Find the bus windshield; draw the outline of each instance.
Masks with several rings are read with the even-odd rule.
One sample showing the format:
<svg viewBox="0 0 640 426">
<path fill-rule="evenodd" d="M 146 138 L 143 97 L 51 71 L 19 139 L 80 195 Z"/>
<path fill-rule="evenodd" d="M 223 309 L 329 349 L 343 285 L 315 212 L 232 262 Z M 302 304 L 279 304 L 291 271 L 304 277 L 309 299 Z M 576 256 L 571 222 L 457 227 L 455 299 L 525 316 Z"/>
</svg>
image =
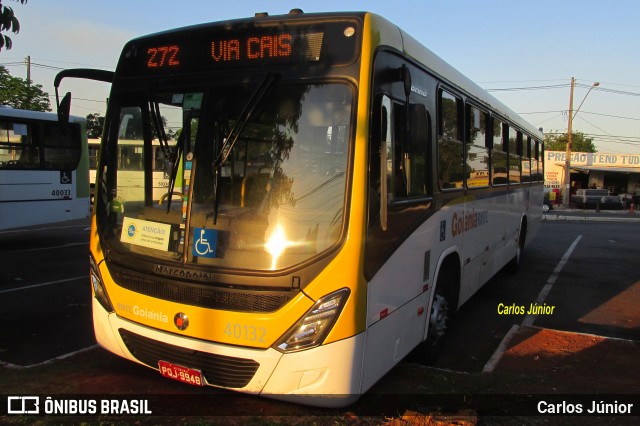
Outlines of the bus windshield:
<svg viewBox="0 0 640 426">
<path fill-rule="evenodd" d="M 351 135 L 352 87 L 338 83 L 298 83 L 258 79 L 253 83 L 222 84 L 200 88 L 172 86 L 170 91 L 119 91 L 109 115 L 118 123 L 109 123 L 97 183 L 103 187 L 98 214 L 99 229 L 111 249 L 122 255 L 138 254 L 162 262 L 205 265 L 226 269 L 277 270 L 292 267 L 314 257 L 337 245 L 343 234 L 345 215 L 349 142 Z M 153 170 L 163 170 L 167 188 L 160 197 L 153 189 Z"/>
</svg>

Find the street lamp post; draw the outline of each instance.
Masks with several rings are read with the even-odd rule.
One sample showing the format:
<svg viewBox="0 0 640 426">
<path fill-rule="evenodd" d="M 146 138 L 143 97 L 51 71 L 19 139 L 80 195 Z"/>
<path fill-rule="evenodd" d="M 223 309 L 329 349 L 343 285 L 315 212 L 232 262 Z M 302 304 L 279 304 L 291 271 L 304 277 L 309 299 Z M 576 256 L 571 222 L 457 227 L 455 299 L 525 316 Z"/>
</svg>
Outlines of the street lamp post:
<svg viewBox="0 0 640 426">
<path fill-rule="evenodd" d="M 580 108 L 593 88 L 599 86 L 599 82 L 594 82 L 589 89 L 574 114 L 573 111 L 573 99 L 575 84 L 575 78 L 571 77 L 570 101 L 568 119 L 568 129 L 567 138 L 564 180 L 565 186 L 565 190 L 563 204 L 565 207 L 569 207 L 570 197 L 570 171 L 572 143 L 572 131 L 573 119 L 580 109 Z"/>
</svg>

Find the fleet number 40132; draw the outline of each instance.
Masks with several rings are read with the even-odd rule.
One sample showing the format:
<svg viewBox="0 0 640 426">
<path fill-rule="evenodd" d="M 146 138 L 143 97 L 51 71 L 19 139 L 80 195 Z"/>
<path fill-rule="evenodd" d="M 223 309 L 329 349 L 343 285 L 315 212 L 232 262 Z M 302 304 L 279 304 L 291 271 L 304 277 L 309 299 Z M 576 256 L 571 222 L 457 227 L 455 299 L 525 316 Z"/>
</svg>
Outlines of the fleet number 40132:
<svg viewBox="0 0 640 426">
<path fill-rule="evenodd" d="M 261 343 L 265 342 L 266 328 L 262 327 L 257 327 L 252 325 L 233 323 L 227 323 L 224 329 L 224 334 L 233 339 Z"/>
</svg>

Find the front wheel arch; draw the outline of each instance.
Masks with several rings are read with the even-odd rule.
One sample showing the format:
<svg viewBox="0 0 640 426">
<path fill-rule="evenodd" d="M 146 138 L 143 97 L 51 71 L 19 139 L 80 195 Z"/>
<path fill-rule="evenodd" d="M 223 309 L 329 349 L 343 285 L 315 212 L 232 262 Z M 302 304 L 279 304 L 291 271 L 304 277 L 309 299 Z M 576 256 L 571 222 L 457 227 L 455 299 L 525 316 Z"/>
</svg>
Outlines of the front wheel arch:
<svg viewBox="0 0 640 426">
<path fill-rule="evenodd" d="M 427 331 L 426 338 L 419 346 L 418 350 L 420 361 L 425 364 L 432 364 L 437 358 L 442 348 L 444 340 L 446 336 L 446 331 L 452 317 L 457 310 L 458 305 L 461 273 L 460 261 L 457 253 L 452 253 L 445 258 L 440 266 L 437 276 L 436 282 L 433 292 L 427 324 Z"/>
</svg>

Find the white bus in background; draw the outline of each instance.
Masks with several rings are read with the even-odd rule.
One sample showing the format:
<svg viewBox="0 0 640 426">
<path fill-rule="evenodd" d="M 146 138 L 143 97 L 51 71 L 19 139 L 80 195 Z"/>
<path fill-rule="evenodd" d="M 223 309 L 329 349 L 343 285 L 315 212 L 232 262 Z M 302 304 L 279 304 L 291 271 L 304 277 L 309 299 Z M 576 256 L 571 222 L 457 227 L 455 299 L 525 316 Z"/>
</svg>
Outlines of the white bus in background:
<svg viewBox="0 0 640 426">
<path fill-rule="evenodd" d="M 117 160 L 118 164 L 118 179 L 121 184 L 134 191 L 143 190 L 144 184 L 143 141 L 135 139 L 122 140 L 118 148 Z M 157 139 L 153 139 L 152 158 L 153 199 L 159 200 L 167 193 L 169 178 L 169 159 Z M 94 138 L 88 139 L 89 163 L 89 172 L 90 192 L 91 206 L 94 202 L 95 192 L 96 173 L 99 162 L 99 157 L 100 139 Z M 169 141 L 170 144 L 176 141 Z"/>
<path fill-rule="evenodd" d="M 85 218 L 89 216 L 89 172 L 85 119 L 80 117 L 70 117 L 68 126 L 63 130 L 58 123 L 57 115 L 52 113 L 29 111 L 0 106 L 0 230 Z"/>
</svg>

